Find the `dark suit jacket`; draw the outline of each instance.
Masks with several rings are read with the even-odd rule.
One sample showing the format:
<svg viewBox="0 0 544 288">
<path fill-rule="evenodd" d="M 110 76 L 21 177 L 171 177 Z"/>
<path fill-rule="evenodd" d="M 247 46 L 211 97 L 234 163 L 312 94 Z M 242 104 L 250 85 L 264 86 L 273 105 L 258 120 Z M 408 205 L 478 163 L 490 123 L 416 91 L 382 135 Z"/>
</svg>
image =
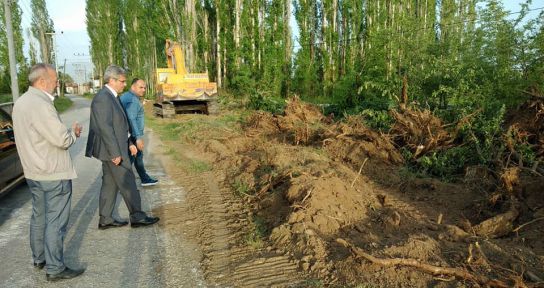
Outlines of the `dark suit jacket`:
<svg viewBox="0 0 544 288">
<path fill-rule="evenodd" d="M 93 99 L 91 105 L 90 124 L 85 156 L 89 157 L 93 157 L 103 161 L 110 161 L 118 156 L 122 157 L 121 165 L 131 170 L 131 165 L 128 148 L 131 143 L 128 136 L 129 130 L 129 125 L 126 116 L 120 103 L 107 87 L 103 87 Z"/>
</svg>

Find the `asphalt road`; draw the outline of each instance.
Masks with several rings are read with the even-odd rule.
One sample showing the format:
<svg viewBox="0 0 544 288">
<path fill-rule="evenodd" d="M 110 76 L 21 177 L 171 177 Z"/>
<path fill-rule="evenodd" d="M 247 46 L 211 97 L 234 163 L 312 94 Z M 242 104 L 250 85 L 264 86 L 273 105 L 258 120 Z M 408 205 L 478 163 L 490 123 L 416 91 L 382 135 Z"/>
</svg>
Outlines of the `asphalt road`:
<svg viewBox="0 0 544 288">
<path fill-rule="evenodd" d="M 101 162 L 84 157 L 89 122 L 90 100 L 74 96 L 69 96 L 74 102 L 74 106 L 60 116 L 67 126 L 76 121 L 83 125 L 84 133 L 70 149 L 78 175 L 73 184 L 72 208 L 67 237 L 65 241 L 65 260 L 69 267 L 86 267 L 86 272 L 81 276 L 73 279 L 52 283 L 45 281 L 45 271 L 33 268 L 29 242 L 29 221 L 32 208 L 31 197 L 26 184 L 21 185 L 0 200 L 0 287 L 206 287 L 199 262 L 198 245 L 189 241 L 179 234 L 173 235 L 156 225 L 149 227 L 134 229 L 127 227 L 98 231 L 98 198 L 101 182 Z M 151 211 L 155 208 L 184 201 L 185 190 L 174 183 L 164 171 L 160 158 L 153 155 L 153 147 L 161 145 L 148 130 L 145 153 L 146 167 L 151 175 L 157 176 L 161 185 L 140 189 L 144 211 Z M 120 216 L 127 219 L 129 215 L 125 205 L 121 202 L 119 212 Z"/>
</svg>

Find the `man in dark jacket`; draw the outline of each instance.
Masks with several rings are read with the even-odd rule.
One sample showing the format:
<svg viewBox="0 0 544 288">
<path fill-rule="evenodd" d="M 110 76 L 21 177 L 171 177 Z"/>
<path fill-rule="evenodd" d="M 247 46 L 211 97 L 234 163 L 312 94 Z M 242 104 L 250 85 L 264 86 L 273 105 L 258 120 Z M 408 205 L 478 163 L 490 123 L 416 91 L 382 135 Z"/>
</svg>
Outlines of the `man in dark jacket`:
<svg viewBox="0 0 544 288">
<path fill-rule="evenodd" d="M 135 77 L 132 82 L 131 89 L 120 96 L 120 100 L 128 119 L 132 141 L 136 144 L 138 151 L 135 157 L 131 157 L 137 172 L 140 177 L 142 187 L 143 186 L 149 186 L 157 184 L 158 180 L 153 178 L 148 175 L 144 166 L 143 156 L 144 142 L 143 138 L 144 134 L 144 110 L 143 106 L 140 102 L 140 100 L 145 94 L 146 88 L 146 84 L 144 80 Z"/>
<path fill-rule="evenodd" d="M 135 178 L 129 156 L 129 150 L 132 155 L 136 155 L 138 148 L 129 140 L 129 125 L 122 107 L 118 98 L 118 93 L 122 92 L 126 84 L 126 72 L 118 66 L 112 65 L 106 69 L 104 76 L 105 85 L 92 100 L 89 132 L 85 155 L 102 161 L 103 178 L 99 200 L 99 212 L 100 216 L 98 229 L 105 229 L 127 225 L 127 222 L 115 220 L 112 216 L 117 192 L 119 190 L 129 210 L 131 226 L 136 227 L 150 225 L 159 221 L 158 217 L 147 216 L 141 209 L 141 198 L 136 186 Z"/>
</svg>

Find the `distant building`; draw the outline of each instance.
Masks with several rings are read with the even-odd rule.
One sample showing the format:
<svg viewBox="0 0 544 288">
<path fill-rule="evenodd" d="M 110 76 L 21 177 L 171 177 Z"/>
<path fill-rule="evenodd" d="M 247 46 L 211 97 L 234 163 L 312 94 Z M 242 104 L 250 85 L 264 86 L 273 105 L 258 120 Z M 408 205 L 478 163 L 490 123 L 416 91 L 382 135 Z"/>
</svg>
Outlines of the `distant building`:
<svg viewBox="0 0 544 288">
<path fill-rule="evenodd" d="M 85 93 L 92 93 L 91 90 L 89 83 L 82 84 L 72 83 L 66 83 L 66 87 L 65 90 L 67 94 L 73 94 L 82 95 Z"/>
</svg>

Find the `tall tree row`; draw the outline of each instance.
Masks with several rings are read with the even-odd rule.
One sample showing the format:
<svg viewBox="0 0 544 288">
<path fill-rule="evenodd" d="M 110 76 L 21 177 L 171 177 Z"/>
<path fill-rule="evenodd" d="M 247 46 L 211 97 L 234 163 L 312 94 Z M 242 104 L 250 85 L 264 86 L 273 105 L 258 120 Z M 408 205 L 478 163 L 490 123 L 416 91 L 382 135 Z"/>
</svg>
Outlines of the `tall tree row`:
<svg viewBox="0 0 544 288">
<path fill-rule="evenodd" d="M 407 92 L 413 99 L 431 106 L 447 106 L 474 92 L 506 98 L 520 94 L 516 91 L 539 85 L 530 72 L 538 70 L 538 59 L 542 59 L 541 39 L 542 21 L 522 22 L 523 13 L 515 20 L 510 20 L 499 0 L 391 0 L 381 1 L 335 0 L 121 0 L 113 1 L 87 0 L 88 26 L 95 65 L 101 72 L 109 62 L 125 65 L 135 74 L 153 81 L 153 66 L 164 67 L 164 39 L 170 38 L 180 43 L 184 49 L 186 65 L 191 72 L 208 72 L 212 80 L 235 94 L 285 96 L 293 94 L 354 107 L 362 104 L 377 105 L 398 99 L 403 80 L 409 84 Z M 121 11 L 114 7 L 125 7 Z"/>
</svg>

